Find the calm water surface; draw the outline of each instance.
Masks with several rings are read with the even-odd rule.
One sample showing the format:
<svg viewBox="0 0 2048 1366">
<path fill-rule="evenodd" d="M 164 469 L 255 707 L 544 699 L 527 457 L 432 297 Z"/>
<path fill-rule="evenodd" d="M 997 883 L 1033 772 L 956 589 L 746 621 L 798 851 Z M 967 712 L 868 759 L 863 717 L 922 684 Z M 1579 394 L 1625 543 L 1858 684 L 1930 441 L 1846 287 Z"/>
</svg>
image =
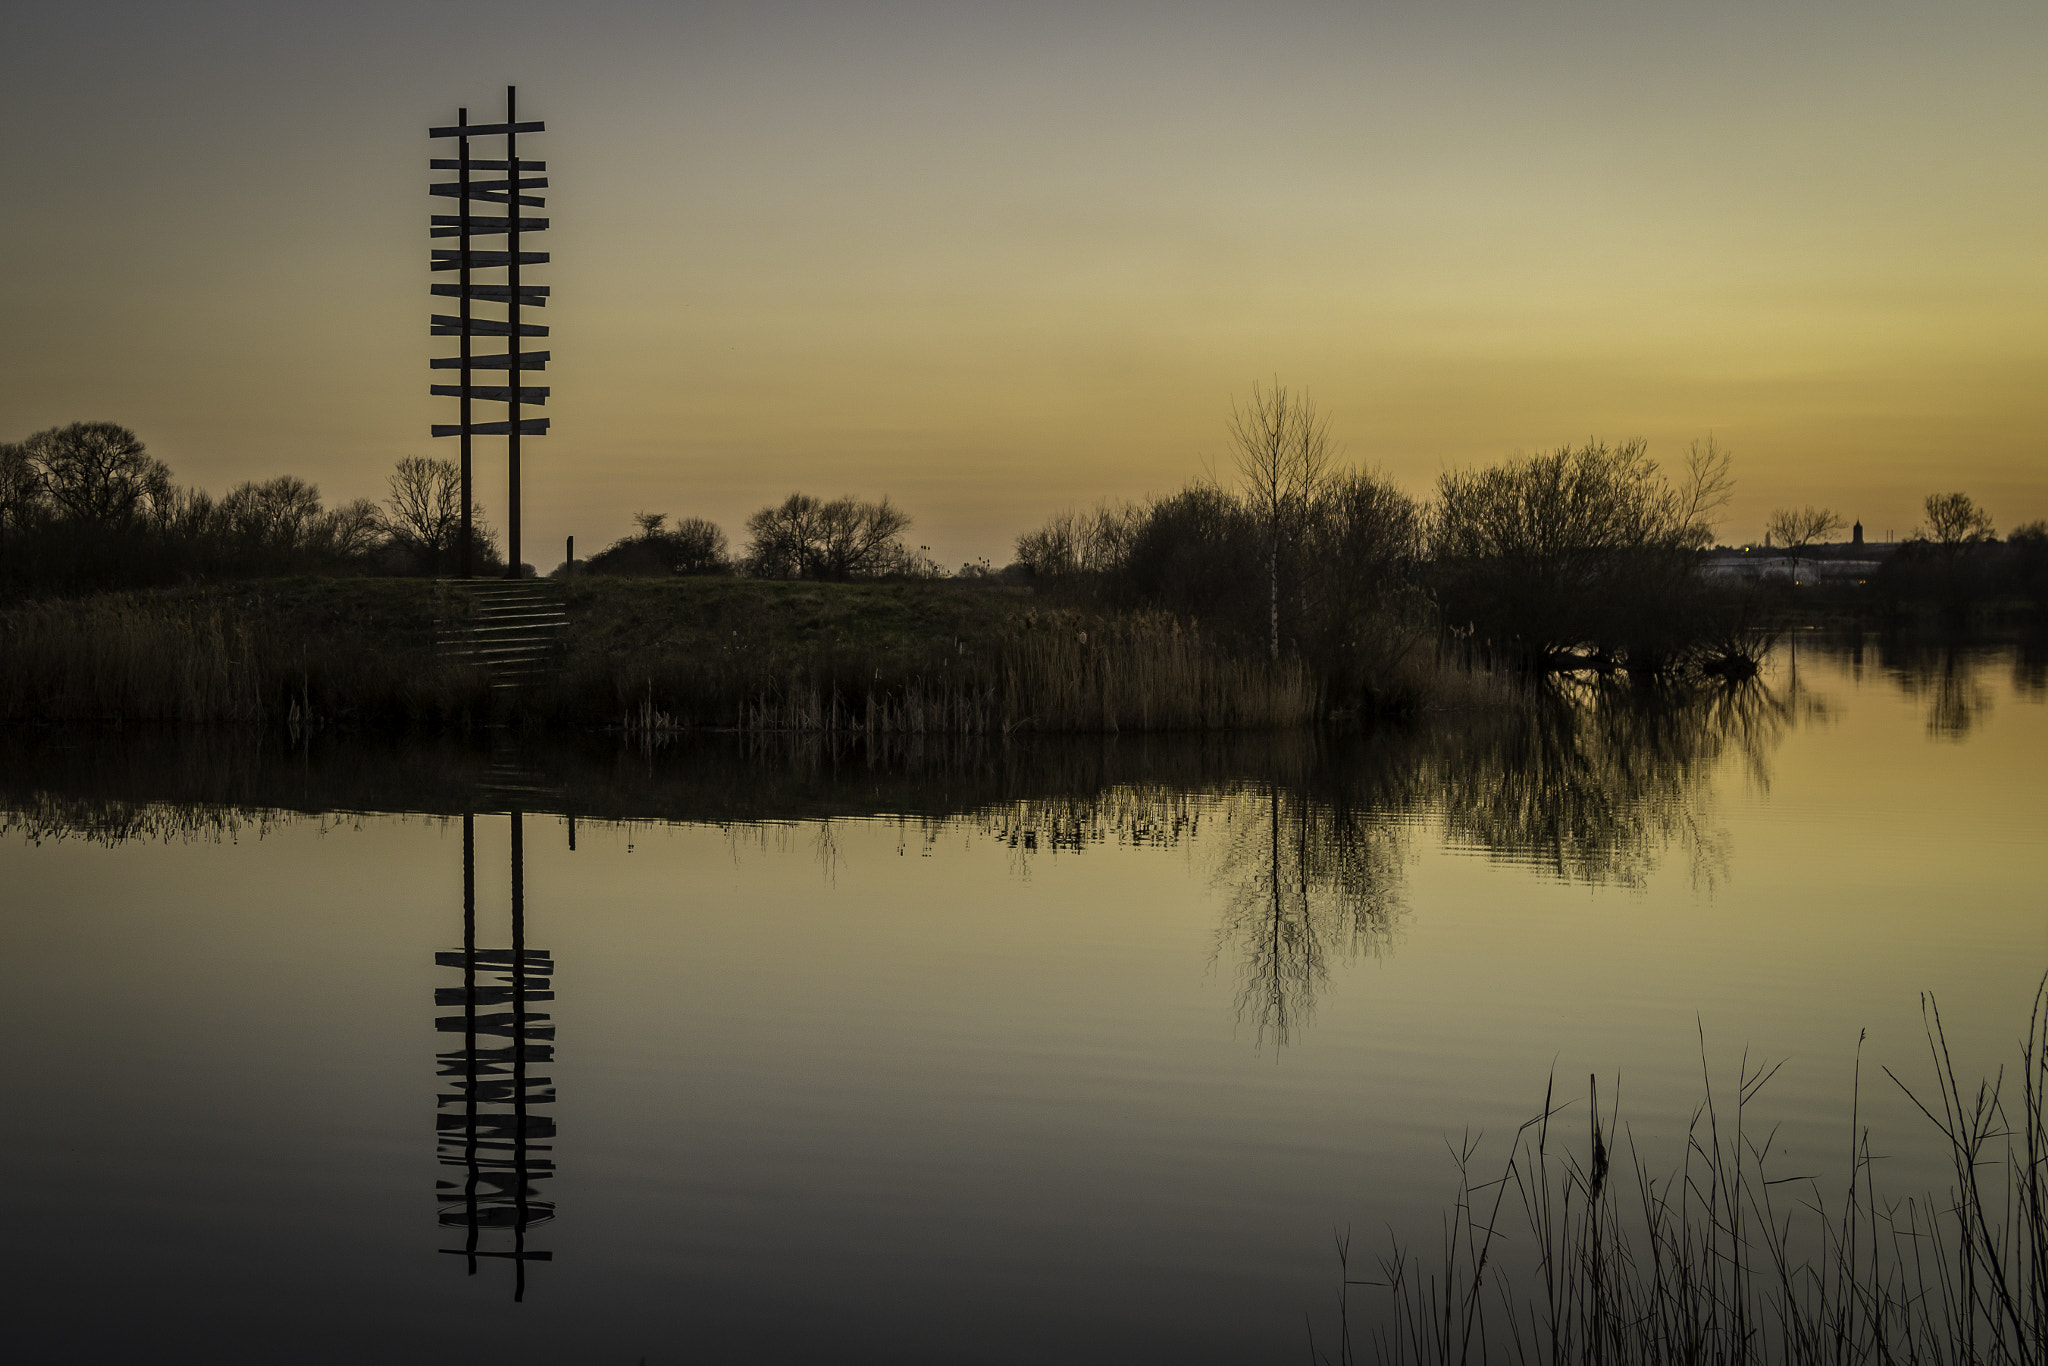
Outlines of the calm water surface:
<svg viewBox="0 0 2048 1366">
<path fill-rule="evenodd" d="M 1967 1074 L 2008 1058 L 2048 956 L 2048 718 L 2040 657 L 2013 646 L 1920 650 L 1804 640 L 1758 690 L 1682 705 L 1588 692 L 1541 722 L 1444 719 L 1349 740 L 744 751 L 721 741 L 662 750 L 300 746 L 184 736 L 13 736 L 0 751 L 0 940 L 10 972 L 0 1018 L 9 1045 L 4 1350 L 11 1361 L 1298 1361 L 1335 1302 L 1334 1229 L 1433 1244 L 1457 1180 L 1446 1146 L 1483 1133 L 1490 1154 L 1558 1081 L 1575 1095 L 1597 1070 L 1648 1152 L 1671 1160 L 1707 1073 L 1730 1083 L 1743 1053 L 1787 1062 L 1760 1100 L 1790 1174 L 1841 1169 L 1859 1033 L 1867 1030 L 1862 1114 L 1900 1194 L 1941 1184 L 1940 1152 L 1876 1063 L 1924 1077 L 1921 992 L 1935 993 Z"/>
</svg>

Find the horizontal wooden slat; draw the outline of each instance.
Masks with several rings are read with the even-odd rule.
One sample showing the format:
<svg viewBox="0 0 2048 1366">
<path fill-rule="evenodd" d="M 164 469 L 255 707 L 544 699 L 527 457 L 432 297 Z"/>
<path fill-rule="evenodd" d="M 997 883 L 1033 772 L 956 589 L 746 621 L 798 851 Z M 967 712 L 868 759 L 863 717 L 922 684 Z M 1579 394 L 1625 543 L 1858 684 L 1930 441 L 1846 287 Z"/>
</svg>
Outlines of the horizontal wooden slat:
<svg viewBox="0 0 2048 1366">
<path fill-rule="evenodd" d="M 469 424 L 467 431 L 473 435 L 510 435 L 512 423 L 507 422 Z M 524 419 L 517 425 L 521 435 L 546 435 L 550 424 L 550 418 Z M 431 428 L 431 435 L 436 438 L 463 435 L 464 429 L 460 424 L 434 424 Z"/>
<path fill-rule="evenodd" d="M 467 254 L 470 269 L 489 269 L 502 267 L 512 264 L 515 258 L 522 265 L 549 264 L 550 254 L 545 252 L 520 252 L 472 251 Z M 435 250 L 431 252 L 430 268 L 435 271 L 457 270 L 463 266 L 463 253 L 458 249 L 446 250 Z"/>
<path fill-rule="evenodd" d="M 472 194 L 480 191 L 500 192 L 549 188 L 547 177 L 518 178 L 516 184 L 504 179 L 486 180 L 471 180 L 468 187 Z M 430 190 L 435 193 L 458 192 L 462 189 L 460 182 L 431 183 Z"/>
<path fill-rule="evenodd" d="M 529 1002 L 546 1002 L 555 1000 L 554 992 L 544 989 L 536 990 L 508 985 L 480 985 L 472 989 L 460 987 L 442 987 L 435 990 L 435 1007 L 459 1006 L 470 1003 L 480 1006 L 497 1006 L 514 1003 L 516 994 L 518 1000 Z"/>
<path fill-rule="evenodd" d="M 485 284 L 473 283 L 468 286 L 467 298 L 508 303 L 511 297 L 510 287 L 505 284 Z M 551 292 L 551 286 L 521 284 L 519 292 L 520 304 L 525 307 L 544 307 Z M 463 287 L 458 283 L 432 283 L 429 290 L 434 296 L 459 299 L 465 297 Z"/>
<path fill-rule="evenodd" d="M 430 138 L 497 136 L 509 133 L 536 133 L 545 131 L 545 123 L 540 121 L 530 122 L 464 125 L 430 128 L 429 134 Z"/>
<path fill-rule="evenodd" d="M 471 369 L 510 369 L 511 358 L 507 352 L 481 356 L 472 356 L 468 363 Z M 525 370 L 543 370 L 551 354 L 547 351 L 521 352 L 518 369 Z M 460 357 L 435 357 L 430 360 L 430 369 L 460 369 L 464 363 Z"/>
<path fill-rule="evenodd" d="M 502 337 L 514 335 L 539 337 L 550 335 L 547 325 L 522 323 L 515 328 L 507 322 L 493 319 L 470 318 L 467 328 L 469 335 Z M 431 335 L 462 335 L 464 330 L 461 318 L 436 314 L 431 316 Z"/>
<path fill-rule="evenodd" d="M 547 168 L 546 161 L 521 159 L 515 165 L 504 159 L 487 159 L 471 158 L 467 163 L 472 172 L 482 170 L 502 172 L 523 171 L 544 172 Z M 459 159 L 433 158 L 429 162 L 430 169 L 458 171 L 462 169 L 462 163 Z"/>
<path fill-rule="evenodd" d="M 510 228 L 506 217 L 473 215 L 469 218 L 469 230 L 472 236 L 504 235 Z M 458 215 L 431 215 L 430 235 L 434 237 L 446 237 L 459 235 L 462 229 L 462 220 Z M 546 218 L 521 218 L 517 220 L 519 232 L 536 232 L 548 230 L 550 220 Z"/>
<path fill-rule="evenodd" d="M 491 402 L 509 402 L 512 391 L 511 386 L 485 386 L 471 385 L 467 392 L 472 399 Z M 550 386 L 521 386 L 518 391 L 521 404 L 545 405 L 551 391 Z M 461 385 L 438 385 L 430 385 L 430 393 L 435 396 L 460 398 L 464 391 Z"/>
<path fill-rule="evenodd" d="M 510 197 L 504 192 L 483 191 L 472 189 L 467 198 L 471 200 L 500 204 L 510 203 Z M 518 205 L 528 207 L 545 207 L 546 201 L 542 196 L 520 195 L 515 198 Z M 430 190 L 430 194 L 443 197 L 462 198 L 459 189 L 434 187 Z"/>
</svg>

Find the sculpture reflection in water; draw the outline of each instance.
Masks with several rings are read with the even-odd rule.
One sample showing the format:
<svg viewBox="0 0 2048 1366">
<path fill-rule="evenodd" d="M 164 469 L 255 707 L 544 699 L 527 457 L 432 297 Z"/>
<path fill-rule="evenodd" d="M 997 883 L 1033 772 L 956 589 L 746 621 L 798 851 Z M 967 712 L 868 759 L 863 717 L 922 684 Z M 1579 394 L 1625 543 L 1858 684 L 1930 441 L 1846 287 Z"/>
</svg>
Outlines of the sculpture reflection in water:
<svg viewBox="0 0 2048 1366">
<path fill-rule="evenodd" d="M 510 814 L 510 948 L 479 948 L 475 887 L 475 816 L 463 814 L 464 941 L 461 949 L 435 953 L 436 966 L 461 972 L 462 986 L 436 988 L 435 1007 L 461 1006 L 461 1013 L 436 1017 L 437 1031 L 462 1035 L 461 1048 L 438 1055 L 439 1074 L 453 1089 L 437 1096 L 436 1130 L 440 1165 L 459 1170 L 460 1179 L 436 1181 L 440 1225 L 464 1232 L 464 1246 L 441 1251 L 466 1258 L 469 1274 L 476 1274 L 481 1259 L 507 1259 L 514 1265 L 514 1300 L 524 1300 L 527 1262 L 552 1260 L 552 1252 L 527 1247 L 528 1231 L 552 1219 L 555 1205 L 541 1198 L 538 1183 L 552 1176 L 553 1118 L 533 1111 L 555 1101 L 551 1077 L 532 1075 L 530 1068 L 552 1063 L 554 1030 L 547 1015 L 528 1008 L 554 999 L 550 954 L 525 945 L 522 815 Z"/>
</svg>

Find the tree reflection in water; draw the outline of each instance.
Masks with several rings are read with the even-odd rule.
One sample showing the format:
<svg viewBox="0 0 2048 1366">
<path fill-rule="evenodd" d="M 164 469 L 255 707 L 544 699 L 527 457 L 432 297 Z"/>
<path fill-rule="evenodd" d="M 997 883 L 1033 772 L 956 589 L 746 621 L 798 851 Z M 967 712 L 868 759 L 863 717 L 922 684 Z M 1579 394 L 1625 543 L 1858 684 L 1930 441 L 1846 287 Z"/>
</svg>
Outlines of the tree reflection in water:
<svg viewBox="0 0 2048 1366">
<path fill-rule="evenodd" d="M 1887 641 L 1883 647 L 1883 666 L 1888 677 L 1904 694 L 1924 702 L 1928 737 L 1940 741 L 1957 742 L 1966 738 L 1989 714 L 1993 699 L 1979 676 L 1991 652 L 1981 646 L 1951 641 L 1911 641 Z M 2014 673 L 2015 690 L 2026 696 L 2027 650 L 2015 652 Z"/>
</svg>

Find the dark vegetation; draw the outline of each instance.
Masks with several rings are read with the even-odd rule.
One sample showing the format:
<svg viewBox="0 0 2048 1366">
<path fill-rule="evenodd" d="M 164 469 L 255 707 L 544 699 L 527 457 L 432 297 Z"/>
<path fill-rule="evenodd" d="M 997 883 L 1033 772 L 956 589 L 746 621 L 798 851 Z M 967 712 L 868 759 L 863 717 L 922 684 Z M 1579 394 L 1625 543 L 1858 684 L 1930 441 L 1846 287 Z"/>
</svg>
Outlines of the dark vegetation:
<svg viewBox="0 0 2048 1366">
<path fill-rule="evenodd" d="M 1429 707 L 1524 707 L 1523 680 L 1545 673 L 1586 672 L 1659 687 L 1747 677 L 1787 623 L 1822 616 L 1953 622 L 2048 607 L 2048 527 L 2034 522 L 1998 543 L 1989 519 L 1962 493 L 1929 498 L 1927 526 L 1864 581 L 1803 587 L 1705 576 L 1700 567 L 1729 488 L 1729 457 L 1708 440 L 1667 471 L 1638 442 L 1585 444 L 1443 475 L 1426 503 L 1371 471 L 1339 466 L 1327 424 L 1307 398 L 1275 384 L 1232 413 L 1233 482 L 1203 481 L 1157 499 L 1059 515 L 1017 539 L 1017 562 L 999 573 L 981 564 L 949 578 L 906 538 L 912 520 L 891 502 L 794 494 L 753 514 L 737 552 L 712 521 L 642 512 L 635 534 L 560 570 L 574 622 L 557 672 L 515 699 L 529 722 L 976 732 L 1022 727 L 1104 729 L 1279 725 Z M 324 507 L 316 487 L 289 475 L 212 495 L 181 487 L 130 431 L 108 423 L 77 423 L 0 447 L 0 636 L 15 667 L 0 687 L 0 717 L 250 720 L 301 713 L 330 722 L 476 723 L 495 715 L 485 674 L 435 656 L 433 631 L 473 619 L 464 600 L 424 581 L 458 571 L 460 480 L 451 462 L 409 457 L 396 464 L 386 502 Z M 1841 519 L 1829 509 L 1782 509 L 1771 522 L 1794 555 L 1816 554 Z M 476 506 L 475 572 L 502 576 L 495 535 Z"/>
<path fill-rule="evenodd" d="M 1638 441 L 1614 448 L 1598 442 L 1441 477 L 1433 505 L 1425 506 L 1371 472 L 1332 468 L 1326 436 L 1311 407 L 1278 387 L 1256 394 L 1233 424 L 1241 488 L 1202 484 L 1151 502 L 1061 516 L 1019 540 L 1019 559 L 1035 580 L 1080 601 L 1196 616 L 1240 650 L 1301 658 L 1334 706 L 1373 710 L 1427 699 L 1450 664 L 1517 675 L 1561 669 L 1624 670 L 1641 681 L 1753 671 L 1767 635 L 1754 595 L 1708 584 L 1696 572 L 1700 552 L 1712 541 L 1711 515 L 1728 497 L 1728 458 L 1710 443 L 1694 448 L 1678 478 L 1668 479 Z"/>
<path fill-rule="evenodd" d="M 2029 610 L 2038 619 L 2048 619 L 2048 524 L 2038 520 L 2022 525 L 2001 543 L 1994 536 L 1991 518 L 1965 494 L 1931 494 L 1926 501 L 1927 525 L 1882 564 L 1870 585 L 1884 619 L 1894 622 L 1919 616 L 1953 624 Z"/>
<path fill-rule="evenodd" d="M 663 577 L 730 574 L 734 571 L 723 530 L 704 518 L 685 518 L 668 527 L 666 514 L 642 513 L 635 516 L 641 533 L 616 542 L 605 550 L 573 566 L 565 564 L 557 573 L 625 577 Z"/>
<path fill-rule="evenodd" d="M 294 574 L 420 576 L 454 572 L 460 521 L 459 476 L 452 463 L 407 456 L 396 465 L 385 505 L 361 498 L 331 509 L 323 505 L 317 486 L 291 475 L 240 484 L 221 497 L 173 483 L 172 472 L 128 429 L 106 422 L 85 422 L 39 432 L 18 443 L 0 443 L 0 601 L 178 584 L 232 581 Z M 484 525 L 475 539 L 478 573 L 504 572 L 492 530 Z"/>
<path fill-rule="evenodd" d="M 308 577 L 37 601 L 0 610 L 0 641 L 11 666 L 0 674 L 0 720 L 283 722 L 296 714 L 308 724 L 480 724 L 509 717 L 525 724 L 618 726 L 662 734 L 697 727 L 908 733 L 1269 727 L 1305 724 L 1314 717 L 1314 693 L 1300 669 L 1235 658 L 1170 618 L 1154 614 L 1105 619 L 1036 607 L 1025 590 L 926 583 L 825 584 L 708 577 L 667 579 L 577 578 L 565 586 L 569 620 L 558 672 L 521 692 L 510 712 L 484 670 L 436 655 L 436 623 L 470 610 L 459 590 L 444 581 Z"/>
</svg>

